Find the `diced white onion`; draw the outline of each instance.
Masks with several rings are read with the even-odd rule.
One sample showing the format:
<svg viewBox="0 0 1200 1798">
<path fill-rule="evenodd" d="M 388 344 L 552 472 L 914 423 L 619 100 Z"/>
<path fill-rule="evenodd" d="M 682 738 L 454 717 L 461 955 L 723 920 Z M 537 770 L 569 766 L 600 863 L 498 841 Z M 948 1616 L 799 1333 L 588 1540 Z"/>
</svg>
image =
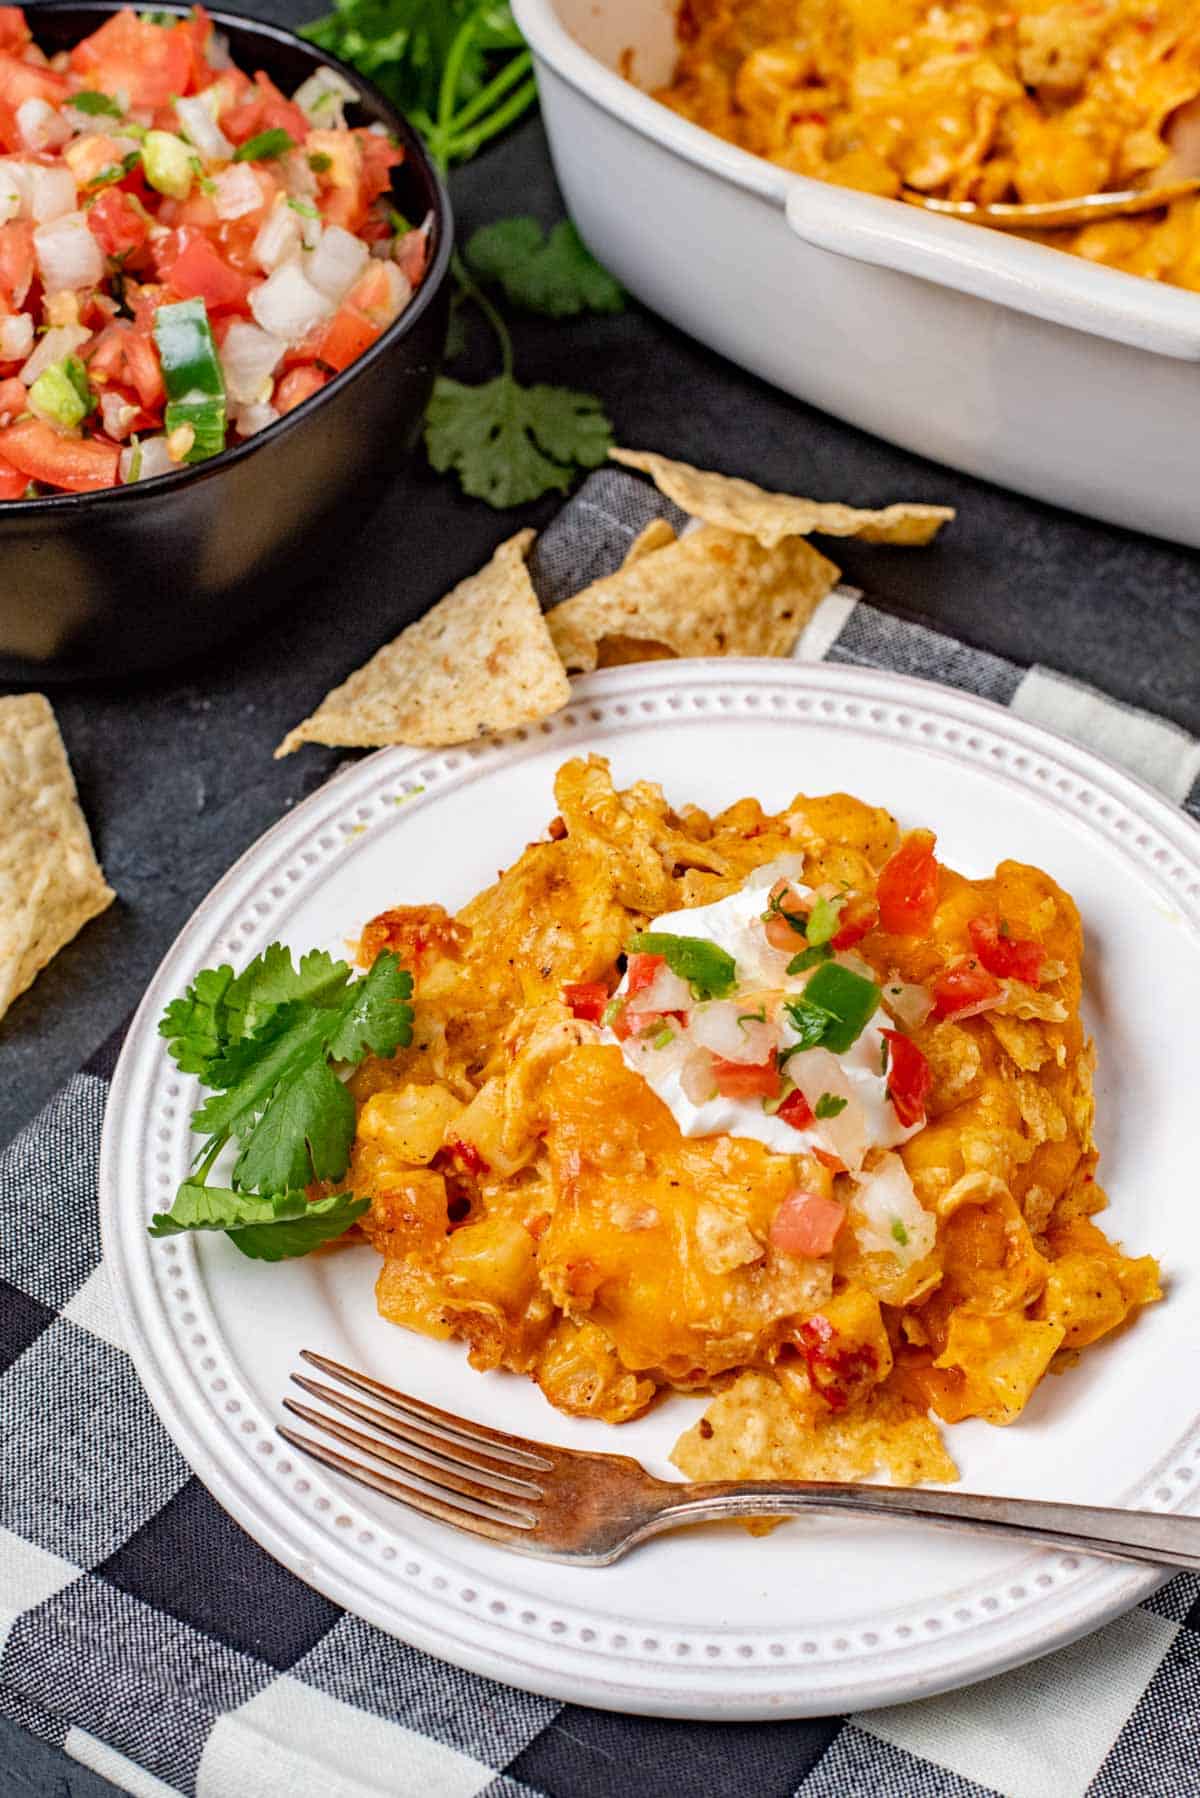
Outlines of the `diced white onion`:
<svg viewBox="0 0 1200 1798">
<path fill-rule="evenodd" d="M 788 1058 L 785 1070 L 799 1088 L 815 1114 L 820 1101 L 824 1095 L 847 1101 L 837 1116 L 823 1118 L 810 1127 L 850 1171 L 861 1166 L 868 1144 L 867 1117 L 852 1080 L 838 1057 L 829 1050 L 819 1047 L 800 1052 Z"/>
<path fill-rule="evenodd" d="M 358 91 L 346 78 L 332 68 L 322 67 L 314 71 L 293 94 L 293 100 L 313 126 L 340 127 L 344 125 L 344 103 L 359 100 Z"/>
<path fill-rule="evenodd" d="M 300 254 L 302 239 L 299 216 L 288 206 L 284 197 L 280 195 L 257 233 L 251 250 L 258 264 L 269 274 Z"/>
<path fill-rule="evenodd" d="M 332 302 L 308 281 L 300 267 L 292 261 L 276 269 L 267 280 L 249 293 L 249 305 L 256 321 L 264 330 L 290 344 L 298 343 L 319 324 L 331 316 L 335 309 Z"/>
<path fill-rule="evenodd" d="M 129 433 L 139 408 L 127 400 L 121 393 L 105 390 L 100 396 L 100 412 L 105 432 L 108 437 L 117 441 L 123 440 Z"/>
<path fill-rule="evenodd" d="M 319 185 L 316 174 L 310 166 L 307 153 L 302 149 L 293 149 L 278 159 L 277 167 L 289 195 L 301 199 L 310 199 L 318 193 Z"/>
<path fill-rule="evenodd" d="M 132 479 L 145 480 L 173 471 L 176 466 L 169 453 L 166 436 L 156 435 L 141 440 L 139 444 L 127 446 L 121 453 L 119 461 L 119 471 L 122 482 L 128 484 Z M 136 478 L 133 473 L 136 466 L 137 471 Z"/>
<path fill-rule="evenodd" d="M 760 1067 L 767 1062 L 777 1041 L 773 1025 L 746 1015 L 756 1009 L 746 1001 L 730 1000 L 701 1005 L 693 1013 L 689 1022 L 689 1036 L 724 1060 Z"/>
<path fill-rule="evenodd" d="M 8 362 L 28 357 L 33 347 L 34 335 L 34 321 L 31 314 L 21 313 L 0 318 L 0 362 Z"/>
<path fill-rule="evenodd" d="M 241 407 L 235 416 L 234 421 L 236 429 L 241 436 L 246 437 L 253 435 L 277 421 L 280 415 L 274 407 L 265 402 Z"/>
<path fill-rule="evenodd" d="M 49 165 L 29 164 L 29 190 L 28 211 L 36 222 L 46 224 L 74 211 L 76 204 L 76 185 L 74 175 L 64 163 Z"/>
<path fill-rule="evenodd" d="M 210 67 L 219 70 L 229 69 L 233 64 L 228 36 L 220 32 L 212 31 L 205 49 L 205 58 Z"/>
<path fill-rule="evenodd" d="M 317 246 L 305 263 L 305 273 L 312 284 L 339 304 L 364 269 L 369 259 L 368 247 L 351 233 L 336 225 L 330 225 L 324 231 Z"/>
<path fill-rule="evenodd" d="M 30 387 L 45 369 L 63 361 L 88 341 L 91 334 L 86 327 L 77 324 L 51 328 L 43 335 L 19 373 L 19 378 Z"/>
<path fill-rule="evenodd" d="M 64 144 L 72 135 L 71 127 L 58 110 L 43 98 L 32 96 L 20 102 L 16 110 L 16 124 L 23 145 L 32 152 L 43 152 Z"/>
<path fill-rule="evenodd" d="M 903 1266 L 908 1266 L 930 1252 L 936 1240 L 936 1221 L 932 1214 L 925 1211 L 916 1195 L 903 1161 L 893 1152 L 882 1157 L 876 1168 L 860 1182 L 852 1202 L 850 1215 L 859 1249 L 865 1253 L 881 1253 L 891 1255 Z"/>
<path fill-rule="evenodd" d="M 270 397 L 272 376 L 286 349 L 285 342 L 256 325 L 236 319 L 229 327 L 219 353 L 228 396 L 235 405 L 251 406 Z"/>
<path fill-rule="evenodd" d="M 30 190 L 28 165 L 5 160 L 0 162 L 0 225 L 29 212 Z"/>
<path fill-rule="evenodd" d="M 71 212 L 38 227 L 33 234 L 34 248 L 44 287 L 49 292 L 80 289 L 100 284 L 105 272 L 105 259 L 97 239 L 92 235 L 83 212 Z"/>
<path fill-rule="evenodd" d="M 186 137 L 203 158 L 209 161 L 225 160 L 233 156 L 234 146 L 221 130 L 214 113 L 203 95 L 177 98 L 174 103 L 176 114 Z"/>
<path fill-rule="evenodd" d="M 232 163 L 214 177 L 214 206 L 219 218 L 227 221 L 241 217 L 258 209 L 263 204 L 263 195 L 252 167 L 246 163 Z"/>
<path fill-rule="evenodd" d="M 891 977 L 883 984 L 882 993 L 884 1007 L 896 1021 L 908 1030 L 919 1029 L 929 1017 L 933 1003 L 932 996 L 924 986 L 901 981 L 898 977 Z"/>
<path fill-rule="evenodd" d="M 717 1090 L 711 1055 L 707 1050 L 701 1049 L 690 1055 L 684 1064 L 680 1076 L 680 1086 L 685 1097 L 692 1105 L 701 1106 L 715 1098 Z"/>
</svg>

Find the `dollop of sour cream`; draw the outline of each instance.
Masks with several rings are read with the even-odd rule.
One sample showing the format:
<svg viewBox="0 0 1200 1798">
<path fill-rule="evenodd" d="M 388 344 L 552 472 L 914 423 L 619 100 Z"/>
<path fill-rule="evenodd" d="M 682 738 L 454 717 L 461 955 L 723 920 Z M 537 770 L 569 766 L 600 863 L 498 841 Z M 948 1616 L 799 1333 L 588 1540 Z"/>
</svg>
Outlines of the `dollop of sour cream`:
<svg viewBox="0 0 1200 1798">
<path fill-rule="evenodd" d="M 734 1001 L 745 1004 L 746 1029 L 765 1034 L 753 1015 L 762 1010 L 769 1028 L 763 1059 L 773 1046 L 784 1061 L 785 1076 L 800 1089 L 814 1113 L 823 1097 L 846 1100 L 837 1115 L 817 1118 L 799 1129 L 766 1107 L 762 1098 L 717 1095 L 696 1103 L 684 1089 L 685 1070 L 705 1034 L 704 1015 L 719 1004 L 726 1011 L 731 1001 L 690 1002 L 685 1024 L 673 1026 L 670 1041 L 654 1046 L 659 1033 L 646 1037 L 631 1036 L 619 1044 L 627 1062 L 669 1107 L 683 1136 L 696 1137 L 725 1134 L 756 1139 L 775 1152 L 793 1154 L 819 1150 L 838 1159 L 851 1174 L 858 1172 L 869 1149 L 890 1149 L 908 1140 L 922 1125 L 902 1126 L 887 1093 L 884 1029 L 892 1028 L 891 1019 L 879 1009 L 844 1054 L 819 1046 L 785 1056 L 798 1034 L 781 1002 L 802 994 L 815 969 L 790 977 L 786 971 L 795 951 L 776 950 L 767 939 L 763 923 L 771 888 L 782 878 L 804 899 L 817 897 L 802 881 L 803 856 L 783 856 L 755 871 L 739 890 L 712 904 L 661 915 L 647 927 L 648 931 L 702 939 L 725 950 L 737 964 Z M 851 953 L 833 957 L 861 974 L 870 971 Z M 628 987 L 627 975 L 615 995 L 619 1000 Z M 606 1040 L 618 1040 L 606 1029 Z"/>
</svg>

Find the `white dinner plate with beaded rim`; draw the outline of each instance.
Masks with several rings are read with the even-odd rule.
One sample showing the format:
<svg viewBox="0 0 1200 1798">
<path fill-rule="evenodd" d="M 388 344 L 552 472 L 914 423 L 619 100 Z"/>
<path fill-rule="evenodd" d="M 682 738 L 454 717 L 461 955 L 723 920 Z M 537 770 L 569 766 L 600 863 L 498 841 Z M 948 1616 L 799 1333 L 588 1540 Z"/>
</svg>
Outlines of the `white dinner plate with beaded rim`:
<svg viewBox="0 0 1200 1798">
<path fill-rule="evenodd" d="M 222 1236 L 150 1240 L 144 1227 L 187 1171 L 196 1082 L 177 1073 L 155 1031 L 163 1007 L 200 968 L 228 959 L 240 966 L 272 940 L 342 952 L 367 917 L 390 904 L 434 899 L 457 908 L 547 827 L 557 764 L 589 750 L 611 757 L 616 781 L 659 780 L 672 800 L 717 808 L 747 793 L 775 810 L 798 792 L 848 791 L 937 830 L 945 860 L 976 876 L 1010 855 L 1045 867 L 1079 900 L 1088 940 L 1085 1015 L 1098 1043 L 1098 1129 L 1110 1229 L 1132 1250 L 1160 1255 L 1169 1296 L 1062 1376 L 1045 1380 L 1019 1422 L 1004 1431 L 973 1421 L 947 1432 L 967 1489 L 1166 1509 L 1195 1505 L 1200 1463 L 1195 1394 L 1200 1388 L 1200 1212 L 1193 1189 L 1195 1110 L 1189 1053 L 1200 1008 L 1200 836 L 1184 816 L 1126 774 L 992 704 L 922 682 L 840 666 L 733 660 L 620 667 L 577 682 L 569 708 L 537 728 L 445 752 L 381 751 L 333 780 L 268 833 L 208 896 L 163 962 L 134 1021 L 112 1085 L 100 1175 L 104 1246 L 135 1365 L 166 1428 L 215 1497 L 278 1561 L 342 1606 L 427 1651 L 514 1685 L 605 1708 L 712 1719 L 818 1715 L 899 1702 L 977 1679 L 1064 1645 L 1146 1597 L 1159 1578 L 1145 1569 L 867 1519 L 798 1519 L 759 1539 L 730 1524 L 665 1535 L 606 1570 L 579 1569 L 520 1557 L 445 1529 L 303 1460 L 274 1435 L 297 1350 L 308 1345 L 448 1407 L 533 1437 L 626 1451 L 668 1475 L 667 1452 L 701 1402 L 673 1396 L 622 1430 L 559 1416 L 528 1379 L 472 1372 L 461 1344 L 431 1342 L 380 1321 L 372 1297 L 378 1259 L 367 1245 L 275 1266 L 245 1260 Z"/>
</svg>

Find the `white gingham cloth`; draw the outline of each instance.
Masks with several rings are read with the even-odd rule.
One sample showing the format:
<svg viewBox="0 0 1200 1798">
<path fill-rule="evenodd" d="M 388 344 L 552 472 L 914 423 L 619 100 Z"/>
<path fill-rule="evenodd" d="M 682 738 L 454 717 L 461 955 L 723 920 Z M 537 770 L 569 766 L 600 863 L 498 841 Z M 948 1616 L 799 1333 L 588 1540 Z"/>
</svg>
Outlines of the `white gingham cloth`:
<svg viewBox="0 0 1200 1798">
<path fill-rule="evenodd" d="M 98 1244 L 95 1172 L 116 1040 L 61 1091 L 0 1159 L 0 1712 L 138 1798 L 756 1798 L 1183 1798 L 1200 1793 L 1200 1577 L 1182 1574 L 1125 1618 L 1053 1657 L 947 1696 L 852 1717 L 742 1725 L 700 1725 L 599 1713 L 506 1688 L 438 1662 L 347 1615 L 271 1561 L 212 1501 L 157 1422 L 122 1344 Z M 1042 668 L 1024 668 L 887 613 L 842 589 L 822 603 L 796 653 L 919 675 L 997 700 L 1114 758 L 1200 818 L 1200 744 L 1179 730 Z M 616 564 L 639 527 L 671 507 L 635 477 L 607 469 L 593 476 L 536 544 L 533 575 L 547 605 Z M 23 1788 L 0 1759 L 0 1798 Z"/>
</svg>

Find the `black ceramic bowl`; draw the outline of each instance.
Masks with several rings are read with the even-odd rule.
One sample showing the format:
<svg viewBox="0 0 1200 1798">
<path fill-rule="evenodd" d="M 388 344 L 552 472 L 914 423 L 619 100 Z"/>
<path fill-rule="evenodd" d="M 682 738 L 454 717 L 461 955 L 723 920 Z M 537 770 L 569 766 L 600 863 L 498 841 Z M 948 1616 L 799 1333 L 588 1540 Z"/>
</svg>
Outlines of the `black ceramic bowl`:
<svg viewBox="0 0 1200 1798">
<path fill-rule="evenodd" d="M 280 27 L 217 10 L 211 14 L 241 68 L 262 70 L 290 94 L 318 65 L 337 67 L 355 84 L 362 101 L 346 110 L 352 125 L 382 121 L 404 146 L 407 155 L 392 177 L 397 208 L 409 219 L 434 214 L 429 268 L 409 307 L 368 350 L 319 392 L 266 431 L 204 463 L 132 487 L 0 503 L 0 680 L 24 683 L 121 676 L 198 653 L 280 601 L 301 569 L 308 575 L 401 466 L 414 445 L 444 346 L 449 299 L 446 279 L 454 234 L 446 190 L 414 131 L 362 76 Z M 36 42 L 50 54 L 71 47 L 119 8 L 117 0 L 42 0 L 28 12 Z M 161 8 L 184 15 L 188 7 L 169 3 Z"/>
</svg>

